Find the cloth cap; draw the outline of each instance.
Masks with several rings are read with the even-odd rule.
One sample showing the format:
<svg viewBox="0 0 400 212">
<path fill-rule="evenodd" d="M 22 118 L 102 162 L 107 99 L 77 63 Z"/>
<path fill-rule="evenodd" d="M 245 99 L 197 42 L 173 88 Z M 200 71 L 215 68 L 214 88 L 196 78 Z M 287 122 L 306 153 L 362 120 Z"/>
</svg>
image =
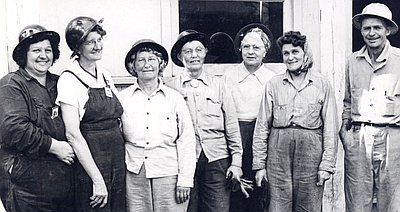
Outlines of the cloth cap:
<svg viewBox="0 0 400 212">
<path fill-rule="evenodd" d="M 386 20 L 387 25 L 388 23 L 388 28 L 390 28 L 390 32 L 391 34 L 395 34 L 398 30 L 398 26 L 392 19 L 392 13 L 389 8 L 385 5 L 380 3 L 372 3 L 368 5 L 362 10 L 362 13 L 355 15 L 352 20 L 355 27 L 360 30 L 361 28 L 362 20 L 367 17 L 377 17 Z"/>
</svg>

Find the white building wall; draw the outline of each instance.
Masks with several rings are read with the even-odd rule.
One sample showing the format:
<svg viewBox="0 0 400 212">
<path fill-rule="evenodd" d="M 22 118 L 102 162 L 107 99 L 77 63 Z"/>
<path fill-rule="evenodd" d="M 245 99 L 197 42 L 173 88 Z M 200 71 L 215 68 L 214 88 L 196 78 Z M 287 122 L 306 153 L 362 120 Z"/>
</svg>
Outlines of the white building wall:
<svg viewBox="0 0 400 212">
<path fill-rule="evenodd" d="M 66 25 L 72 18 L 83 15 L 92 17 L 96 19 L 104 18 L 103 25 L 107 32 L 103 56 L 100 64 L 113 74 L 117 83 L 125 83 L 131 80 L 124 67 L 124 59 L 127 52 L 135 41 L 142 38 L 150 38 L 160 43 L 169 51 L 179 33 L 179 19 L 178 0 L 89 0 L 0 0 L 0 24 L 4 27 L 0 27 L 0 77 L 11 71 L 15 71 L 17 67 L 11 56 L 14 48 L 18 42 L 18 34 L 22 28 L 29 24 L 38 23 L 51 30 L 57 31 L 61 37 L 60 46 L 61 56 L 58 62 L 51 68 L 52 72 L 60 73 L 69 62 L 70 51 L 66 44 L 64 32 Z M 342 109 L 342 105 L 344 81 L 344 70 L 346 57 L 351 53 L 352 38 L 351 33 L 352 1 L 348 0 L 284 0 L 284 31 L 298 30 L 307 35 L 314 55 L 315 67 L 328 77 L 334 88 L 339 111 L 338 116 L 339 120 Z M 344 211 L 343 176 L 343 153 L 341 145 L 339 145 L 337 172 L 332 180 L 328 182 L 325 188 L 324 211 Z M 177 73 L 182 69 L 175 66 L 170 62 L 165 73 L 166 77 Z M 230 65 L 211 65 L 213 69 L 228 70 Z M 282 70 L 282 64 L 268 64 L 268 66 L 278 70 Z"/>
</svg>

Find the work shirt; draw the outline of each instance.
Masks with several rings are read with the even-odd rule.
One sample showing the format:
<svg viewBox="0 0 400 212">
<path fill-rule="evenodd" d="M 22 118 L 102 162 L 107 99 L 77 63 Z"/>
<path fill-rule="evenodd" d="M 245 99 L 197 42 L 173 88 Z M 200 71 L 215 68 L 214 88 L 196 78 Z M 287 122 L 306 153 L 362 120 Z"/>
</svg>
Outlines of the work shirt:
<svg viewBox="0 0 400 212">
<path fill-rule="evenodd" d="M 276 76 L 267 82 L 259 113 L 257 118 L 253 141 L 253 170 L 264 169 L 266 163 L 268 142 L 269 134 L 272 128 L 277 128 L 298 127 L 313 130 L 322 128 L 323 150 L 322 158 L 319 169 L 333 173 L 335 169 L 337 146 L 337 133 L 338 133 L 336 105 L 334 94 L 329 82 L 325 77 L 312 71 L 308 71 L 301 87 L 296 87 L 288 71 L 284 73 Z"/>
<path fill-rule="evenodd" d="M 400 73 L 399 69 L 400 65 L 400 49 L 391 46 L 388 40 L 383 50 L 379 57 L 376 59 L 377 65 L 373 66 L 366 45 L 358 51 L 352 54 L 348 59 L 345 72 L 346 78 L 344 104 L 342 119 L 350 119 L 356 122 L 363 122 L 379 124 L 395 124 L 400 125 Z"/>
<path fill-rule="evenodd" d="M 178 175 L 177 186 L 193 187 L 193 179 L 196 163 L 196 154 L 195 150 L 196 142 L 192 123 L 189 111 L 183 98 L 178 92 L 161 84 L 151 95 L 147 95 L 139 86 L 137 82 L 119 93 L 119 99 L 124 109 L 122 117 L 123 131 L 126 142 L 126 159 L 127 169 L 135 174 L 139 174 L 141 168 L 144 163 L 146 171 L 146 178 L 154 178 Z"/>
<path fill-rule="evenodd" d="M 165 82 L 166 85 L 179 91 L 184 97 L 188 106 L 192 119 L 196 136 L 197 144 L 196 153 L 197 151 L 197 158 L 202 150 L 210 163 L 211 162 L 232 156 L 232 161 L 231 165 L 241 167 L 242 161 L 242 147 L 237 115 L 232 96 L 221 78 L 213 76 L 203 71 L 197 79 L 191 79 L 185 69 L 180 75 L 170 80 Z"/>
<path fill-rule="evenodd" d="M 14 151 L 26 157 L 38 159 L 36 158 L 47 155 L 52 142 L 52 137 L 61 141 L 66 141 L 64 125 L 60 117 L 61 114 L 57 107 L 55 107 L 54 101 L 57 95 L 57 85 L 58 76 L 47 72 L 46 81 L 46 86 L 42 85 L 25 70 L 21 68 L 15 72 L 9 73 L 0 80 L 0 126 L 1 142 L 2 148 Z"/>
<path fill-rule="evenodd" d="M 232 70 L 226 71 L 223 77 L 225 82 L 227 86 L 231 92 L 234 100 L 239 121 L 246 121 L 250 122 L 255 120 L 258 114 L 260 105 L 266 82 L 270 79 L 276 74 L 272 71 L 267 68 L 262 64 L 255 72 L 251 73 L 247 70 L 243 62 L 238 65 Z"/>
</svg>

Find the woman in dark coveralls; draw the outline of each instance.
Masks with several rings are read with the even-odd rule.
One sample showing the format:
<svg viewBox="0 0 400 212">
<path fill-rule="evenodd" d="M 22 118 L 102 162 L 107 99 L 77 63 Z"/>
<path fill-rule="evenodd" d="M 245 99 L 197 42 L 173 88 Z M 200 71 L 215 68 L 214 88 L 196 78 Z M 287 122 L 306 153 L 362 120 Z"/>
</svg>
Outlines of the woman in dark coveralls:
<svg viewBox="0 0 400 212">
<path fill-rule="evenodd" d="M 119 127 L 118 120 L 123 112 L 122 107 L 116 96 L 117 91 L 108 72 L 96 64 L 102 57 L 103 37 L 106 33 L 99 22 L 89 17 L 76 17 L 66 26 L 66 40 L 68 45 L 73 52 L 71 58 L 74 58 L 70 66 L 61 74 L 58 86 L 59 93 L 56 101 L 61 107 L 66 130 L 67 139 L 71 144 L 78 159 L 75 171 L 75 187 L 76 211 L 110 211 L 121 212 L 125 211 L 125 158 L 124 141 Z"/>
<path fill-rule="evenodd" d="M 58 108 L 55 104 L 57 93 L 57 85 L 58 76 L 51 74 L 48 70 L 59 57 L 60 53 L 58 48 L 60 37 L 56 32 L 48 31 L 43 27 L 38 25 L 31 25 L 24 28 L 19 35 L 19 42 L 13 52 L 13 59 L 19 66 L 18 70 L 8 74 L 0 80 L 0 133 L 2 149 L 15 160 L 5 167 L 11 181 L 6 206 L 8 212 L 28 212 L 32 211 L 43 212 L 73 211 L 73 178 L 71 165 L 74 161 L 74 152 L 70 145 L 66 142 L 64 126 Z"/>
</svg>

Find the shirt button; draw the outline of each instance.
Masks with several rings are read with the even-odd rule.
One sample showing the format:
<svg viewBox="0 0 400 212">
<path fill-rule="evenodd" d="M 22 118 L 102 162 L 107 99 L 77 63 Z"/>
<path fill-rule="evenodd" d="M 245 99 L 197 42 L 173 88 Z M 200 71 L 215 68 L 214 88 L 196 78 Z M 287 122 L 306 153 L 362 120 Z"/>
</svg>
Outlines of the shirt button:
<svg viewBox="0 0 400 212">
<path fill-rule="evenodd" d="M 168 117 L 165 119 L 169 120 L 169 117 Z"/>
<path fill-rule="evenodd" d="M 147 112 L 147 115 L 149 115 L 149 112 Z"/>
<path fill-rule="evenodd" d="M 374 86 L 372 89 L 371 87 L 371 90 L 375 90 Z"/>
<path fill-rule="evenodd" d="M 146 99 L 149 100 L 150 100 L 150 98 Z"/>
<path fill-rule="evenodd" d="M 146 130 L 147 129 L 150 127 L 146 126 Z"/>
<path fill-rule="evenodd" d="M 371 108 L 373 105 L 374 104 L 370 104 Z"/>
<path fill-rule="evenodd" d="M 147 146 L 149 143 L 150 142 L 146 142 Z"/>
<path fill-rule="evenodd" d="M 147 156 L 145 156 L 145 159 L 147 159 Z"/>
</svg>

